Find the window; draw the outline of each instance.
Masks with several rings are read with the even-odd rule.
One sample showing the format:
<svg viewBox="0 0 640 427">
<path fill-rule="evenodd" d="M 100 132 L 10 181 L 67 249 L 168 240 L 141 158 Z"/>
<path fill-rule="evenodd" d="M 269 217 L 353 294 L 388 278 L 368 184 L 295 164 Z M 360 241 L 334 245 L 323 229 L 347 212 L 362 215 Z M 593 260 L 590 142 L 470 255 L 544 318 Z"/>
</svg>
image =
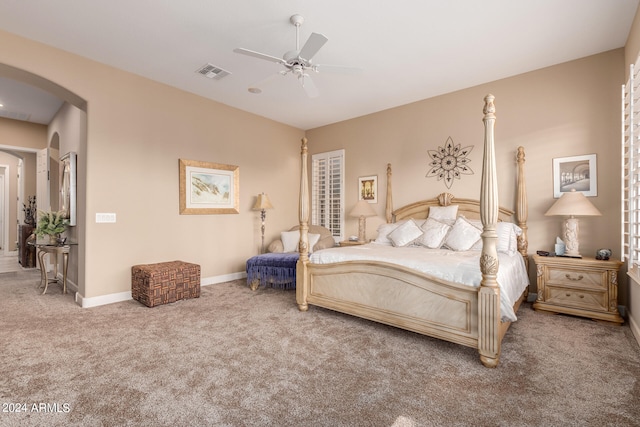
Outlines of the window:
<svg viewBox="0 0 640 427">
<path fill-rule="evenodd" d="M 344 240 L 344 160 L 345 154 L 344 150 L 337 150 L 337 151 L 315 154 L 312 157 L 311 224 L 323 226 L 330 230 L 336 242 Z"/>
<path fill-rule="evenodd" d="M 622 246 L 621 250 L 623 261 L 627 261 L 629 270 L 636 278 L 640 278 L 639 262 L 640 256 L 640 129 L 640 75 L 640 58 L 630 66 L 629 80 L 622 88 L 622 200 Z"/>
</svg>

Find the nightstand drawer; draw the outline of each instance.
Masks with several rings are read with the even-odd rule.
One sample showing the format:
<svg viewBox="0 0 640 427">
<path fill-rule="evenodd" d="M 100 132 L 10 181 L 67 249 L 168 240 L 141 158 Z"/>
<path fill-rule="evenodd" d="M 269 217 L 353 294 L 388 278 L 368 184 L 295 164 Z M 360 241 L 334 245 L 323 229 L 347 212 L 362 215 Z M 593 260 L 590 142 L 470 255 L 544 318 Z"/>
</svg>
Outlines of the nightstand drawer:
<svg viewBox="0 0 640 427">
<path fill-rule="evenodd" d="M 562 269 L 554 268 L 549 268 L 548 271 L 549 276 L 548 279 L 548 283 L 557 284 L 563 284 L 569 286 L 593 288 L 606 288 L 606 276 L 601 272 L 593 272 L 581 270 Z"/>
<path fill-rule="evenodd" d="M 559 287 L 548 285 L 546 289 L 546 296 L 545 300 L 550 304 L 557 304 L 563 306 L 570 306 L 578 308 L 603 311 L 601 310 L 607 310 L 607 291 L 597 291 Z"/>
</svg>

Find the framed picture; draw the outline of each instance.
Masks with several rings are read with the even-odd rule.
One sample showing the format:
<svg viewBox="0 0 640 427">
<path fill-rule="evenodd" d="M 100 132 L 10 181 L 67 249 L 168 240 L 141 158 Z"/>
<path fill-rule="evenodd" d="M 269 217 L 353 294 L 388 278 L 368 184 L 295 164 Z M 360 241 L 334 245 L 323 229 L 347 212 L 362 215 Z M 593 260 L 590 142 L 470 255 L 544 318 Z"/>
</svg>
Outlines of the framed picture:
<svg viewBox="0 0 640 427">
<path fill-rule="evenodd" d="M 359 193 L 359 200 L 365 200 L 371 203 L 377 203 L 377 175 L 374 176 L 359 177 L 359 187 L 358 185 Z"/>
<path fill-rule="evenodd" d="M 237 166 L 198 161 L 179 159 L 180 214 L 239 214 L 239 167 Z"/>
<path fill-rule="evenodd" d="M 77 191 L 77 153 L 73 152 L 69 152 L 60 158 L 60 186 L 59 209 L 65 213 L 65 217 L 69 220 L 69 226 L 75 226 L 77 219 L 76 195 Z"/>
<path fill-rule="evenodd" d="M 581 192 L 586 196 L 597 196 L 597 179 L 596 154 L 585 155 L 553 159 L 553 172 L 554 198 L 559 198 L 563 193 L 569 192 L 573 189 Z"/>
</svg>

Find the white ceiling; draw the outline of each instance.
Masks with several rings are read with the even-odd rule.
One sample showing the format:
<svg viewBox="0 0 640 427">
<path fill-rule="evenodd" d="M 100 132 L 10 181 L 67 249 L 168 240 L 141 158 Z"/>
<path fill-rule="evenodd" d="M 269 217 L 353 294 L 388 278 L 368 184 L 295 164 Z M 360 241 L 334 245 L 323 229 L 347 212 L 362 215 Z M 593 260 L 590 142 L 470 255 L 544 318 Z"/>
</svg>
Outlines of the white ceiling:
<svg viewBox="0 0 640 427">
<path fill-rule="evenodd" d="M 402 0 L 393 2 L 377 0 L 180 0 L 54 0 L 0 0 L 0 28 L 182 89 L 305 130 L 621 47 L 625 45 L 639 0 Z M 278 57 L 295 48 L 295 27 L 288 22 L 292 14 L 300 14 L 306 19 L 300 30 L 300 46 L 314 32 L 324 34 L 329 40 L 314 58 L 314 63 L 360 67 L 361 74 L 312 73 L 312 77 L 321 95 L 309 99 L 294 76 L 278 77 L 265 86 L 259 95 L 249 93 L 246 88 L 282 70 L 281 65 L 234 53 L 233 48 L 241 47 Z M 195 71 L 209 62 L 232 73 L 220 80 L 208 79 Z M 10 86 L 7 80 L 0 80 L 0 101 L 8 110 L 13 108 L 4 97 L 14 102 L 16 92 L 5 95 Z M 34 117 L 37 106 L 22 103 L 15 108 Z M 39 96 L 32 94 L 26 98 L 38 101 Z"/>
</svg>

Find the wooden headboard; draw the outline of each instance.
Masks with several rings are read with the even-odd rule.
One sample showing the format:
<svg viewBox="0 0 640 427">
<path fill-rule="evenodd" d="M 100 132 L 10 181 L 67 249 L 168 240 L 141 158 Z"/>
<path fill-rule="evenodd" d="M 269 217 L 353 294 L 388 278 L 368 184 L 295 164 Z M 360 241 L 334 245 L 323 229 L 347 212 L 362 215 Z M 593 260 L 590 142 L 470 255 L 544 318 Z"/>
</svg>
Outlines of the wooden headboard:
<svg viewBox="0 0 640 427">
<path fill-rule="evenodd" d="M 458 205 L 458 214 L 470 219 L 480 219 L 480 201 L 469 199 L 455 198 L 452 194 L 444 192 L 432 199 L 424 200 L 413 203 L 400 208 L 392 212 L 391 217 L 391 222 L 396 222 L 405 219 L 413 218 L 416 219 L 425 219 L 428 217 L 430 206 L 441 206 Z M 515 212 L 499 206 L 498 219 L 501 221 L 506 221 L 515 222 L 514 216 Z"/>
</svg>

